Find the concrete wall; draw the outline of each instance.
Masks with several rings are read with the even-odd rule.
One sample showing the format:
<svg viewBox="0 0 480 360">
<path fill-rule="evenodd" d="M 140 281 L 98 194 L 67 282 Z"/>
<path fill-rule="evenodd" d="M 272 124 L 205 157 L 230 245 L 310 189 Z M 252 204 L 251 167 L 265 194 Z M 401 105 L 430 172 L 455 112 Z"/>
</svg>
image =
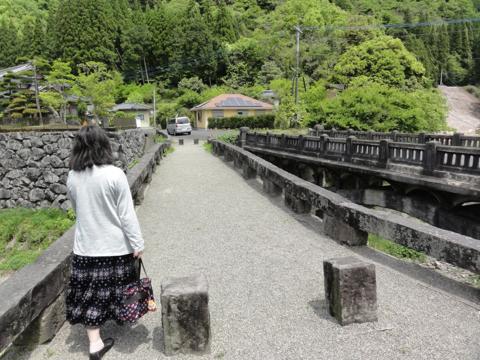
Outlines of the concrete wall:
<svg viewBox="0 0 480 360">
<path fill-rule="evenodd" d="M 68 131 L 64 132 L 39 132 L 17 133 L 0 133 L 0 196 L 0 208 L 25 207 L 48 207 L 52 206 L 67 209 L 70 205 L 66 195 L 66 181 L 69 169 L 69 159 L 74 132 Z M 107 134 L 110 137 L 116 165 L 126 170 L 130 163 L 143 155 L 148 136 L 153 137 L 155 131 L 147 132 L 141 129 L 137 129 Z"/>
</svg>

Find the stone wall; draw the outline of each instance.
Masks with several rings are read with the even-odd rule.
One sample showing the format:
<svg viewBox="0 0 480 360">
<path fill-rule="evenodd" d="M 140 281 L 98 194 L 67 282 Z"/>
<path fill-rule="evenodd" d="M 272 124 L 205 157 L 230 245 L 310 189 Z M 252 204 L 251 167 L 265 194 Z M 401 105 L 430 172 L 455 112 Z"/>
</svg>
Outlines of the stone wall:
<svg viewBox="0 0 480 360">
<path fill-rule="evenodd" d="M 75 133 L 70 131 L 59 132 L 0 133 L 0 208 L 25 207 L 57 207 L 67 210 L 71 205 L 66 196 L 66 184 L 69 168 L 69 159 L 72 143 Z M 153 137 L 154 131 L 138 129 L 108 133 L 112 146 L 116 165 L 126 170 L 131 162 L 143 156 L 146 144 L 151 142 L 147 141 L 147 137 Z"/>
</svg>

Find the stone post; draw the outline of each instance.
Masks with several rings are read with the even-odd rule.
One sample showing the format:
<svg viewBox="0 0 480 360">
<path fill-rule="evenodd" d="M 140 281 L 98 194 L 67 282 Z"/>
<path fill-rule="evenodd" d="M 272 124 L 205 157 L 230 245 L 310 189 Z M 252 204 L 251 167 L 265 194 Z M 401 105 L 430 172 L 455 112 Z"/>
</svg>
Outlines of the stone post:
<svg viewBox="0 0 480 360">
<path fill-rule="evenodd" d="M 326 236 L 328 236 L 337 242 L 343 245 L 354 246 L 362 246 L 367 245 L 368 233 L 357 229 L 348 224 L 341 219 L 336 216 L 331 215 L 326 213 L 324 216 L 324 232 Z"/>
<path fill-rule="evenodd" d="M 210 352 L 210 340 L 211 336 L 210 321 L 210 317 L 208 305 L 209 298 L 208 293 L 208 284 L 205 276 L 191 276 L 193 277 L 173 278 L 167 279 L 162 283 L 161 289 L 162 324 L 164 336 L 164 349 L 167 356 L 175 355 L 179 353 L 188 354 L 204 354 Z"/>
<path fill-rule="evenodd" d="M 320 154 L 326 154 L 327 150 L 327 144 L 329 140 L 329 139 L 328 135 L 324 134 L 320 136 L 320 141 L 319 148 Z"/>
<path fill-rule="evenodd" d="M 332 128 L 330 132 L 330 137 L 335 138 L 336 138 L 336 132 L 337 132 L 336 128 Z"/>
<path fill-rule="evenodd" d="M 437 147 L 438 143 L 434 141 L 430 141 L 425 144 L 425 150 L 424 157 L 423 161 L 424 173 L 428 175 L 433 175 L 436 165 L 437 151 Z"/>
<path fill-rule="evenodd" d="M 379 143 L 379 167 L 384 168 L 388 167 L 388 163 L 390 155 L 390 146 L 391 140 L 386 139 L 382 139 Z"/>
<path fill-rule="evenodd" d="M 377 305 L 376 282 L 375 266 L 352 257 L 346 257 L 331 259 L 323 262 L 325 296 L 329 313 L 338 320 L 341 325 L 347 325 L 353 323 L 360 323 L 377 321 Z"/>
<path fill-rule="evenodd" d="M 197 145 L 199 144 L 199 139 L 197 138 L 194 139 L 194 144 Z"/>
<path fill-rule="evenodd" d="M 247 135 L 250 129 L 247 127 L 241 127 L 240 130 L 240 135 L 239 140 L 240 138 L 240 142 L 239 146 L 243 148 L 246 144 L 247 146 Z"/>
<path fill-rule="evenodd" d="M 353 140 L 356 139 L 354 136 L 349 136 L 346 140 L 346 146 L 345 161 L 348 162 L 352 162 L 353 153 L 354 149 Z"/>
<path fill-rule="evenodd" d="M 285 148 L 286 146 L 286 136 L 287 135 L 283 134 L 282 133 L 280 143 L 282 148 Z"/>
<path fill-rule="evenodd" d="M 276 184 L 272 181 L 264 177 L 262 180 L 263 184 L 263 188 L 266 193 L 272 196 L 280 196 L 282 193 L 282 188 Z"/>
<path fill-rule="evenodd" d="M 311 204 L 305 200 L 299 198 L 290 193 L 286 192 L 285 191 L 284 201 L 286 206 L 292 209 L 295 213 L 300 214 L 305 214 L 310 213 L 311 209 Z"/>
<path fill-rule="evenodd" d="M 422 132 L 418 134 L 418 143 L 421 144 L 425 144 L 426 142 L 426 133 L 424 132 Z"/>
<path fill-rule="evenodd" d="M 452 146 L 462 146 L 462 138 L 464 134 L 456 132 L 456 133 L 453 134 L 452 141 Z"/>
<path fill-rule="evenodd" d="M 271 143 L 271 136 L 269 132 L 266 133 L 265 146 L 268 147 L 269 147 Z"/>
<path fill-rule="evenodd" d="M 374 136 L 374 131 L 370 130 L 367 132 L 367 139 L 372 140 L 373 140 Z"/>
<path fill-rule="evenodd" d="M 395 130 L 391 132 L 392 140 L 393 142 L 397 142 L 398 138 L 398 132 L 399 131 Z"/>
<path fill-rule="evenodd" d="M 325 130 L 324 129 L 324 126 L 322 124 L 318 124 L 314 126 L 314 128 L 316 136 L 319 136 L 321 131 Z"/>
<path fill-rule="evenodd" d="M 256 178 L 256 170 L 253 168 L 249 166 L 248 161 L 249 160 L 245 161 L 244 160 L 242 167 L 242 174 L 245 179 L 251 179 Z"/>
<path fill-rule="evenodd" d="M 184 139 L 179 139 L 179 145 L 184 145 Z"/>
<path fill-rule="evenodd" d="M 305 143 L 305 139 L 303 135 L 299 135 L 298 139 L 298 143 L 297 145 L 298 147 L 297 146 L 298 151 L 303 152 Z"/>
<path fill-rule="evenodd" d="M 225 161 L 229 162 L 234 160 L 234 158 L 232 152 L 230 150 L 224 149 L 224 157 Z"/>
</svg>

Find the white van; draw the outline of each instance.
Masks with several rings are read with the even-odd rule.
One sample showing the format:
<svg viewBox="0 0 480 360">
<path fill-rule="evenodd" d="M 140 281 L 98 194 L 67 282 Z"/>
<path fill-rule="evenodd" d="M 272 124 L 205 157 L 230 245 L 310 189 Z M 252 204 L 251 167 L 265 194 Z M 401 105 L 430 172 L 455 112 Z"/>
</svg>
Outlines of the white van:
<svg viewBox="0 0 480 360">
<path fill-rule="evenodd" d="M 187 117 L 176 117 L 178 118 L 171 119 L 168 121 L 167 126 L 167 131 L 169 135 L 185 134 L 190 135 L 192 130 L 191 124 L 190 123 L 190 119 Z"/>
</svg>

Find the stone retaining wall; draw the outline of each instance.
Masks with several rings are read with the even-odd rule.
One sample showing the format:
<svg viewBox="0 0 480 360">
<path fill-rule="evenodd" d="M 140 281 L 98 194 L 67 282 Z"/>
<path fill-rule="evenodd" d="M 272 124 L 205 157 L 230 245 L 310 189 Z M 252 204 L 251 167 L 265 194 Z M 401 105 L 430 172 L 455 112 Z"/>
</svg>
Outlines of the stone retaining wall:
<svg viewBox="0 0 480 360">
<path fill-rule="evenodd" d="M 65 210 L 69 208 L 70 204 L 66 196 L 66 181 L 69 169 L 69 157 L 75 132 L 67 131 L 63 132 L 54 132 L 0 133 L 0 208 L 25 207 L 58 207 Z M 109 132 L 116 165 L 126 170 L 129 164 L 134 160 L 142 157 L 147 143 L 152 143 L 146 139 L 155 135 L 155 130 L 134 129 L 118 132 Z"/>
<path fill-rule="evenodd" d="M 38 258 L 36 262 L 21 269 L 0 285 L 0 357 L 11 348 L 12 343 L 22 345 L 33 344 L 50 340 L 65 321 L 65 312 L 62 305 L 64 301 L 63 296 L 69 275 L 70 261 L 74 238 L 74 226 L 56 241 Z M 155 170 L 169 144 L 165 143 L 152 145 L 133 169 L 126 174 L 134 200 L 142 198 L 146 182 L 150 181 Z"/>
</svg>

